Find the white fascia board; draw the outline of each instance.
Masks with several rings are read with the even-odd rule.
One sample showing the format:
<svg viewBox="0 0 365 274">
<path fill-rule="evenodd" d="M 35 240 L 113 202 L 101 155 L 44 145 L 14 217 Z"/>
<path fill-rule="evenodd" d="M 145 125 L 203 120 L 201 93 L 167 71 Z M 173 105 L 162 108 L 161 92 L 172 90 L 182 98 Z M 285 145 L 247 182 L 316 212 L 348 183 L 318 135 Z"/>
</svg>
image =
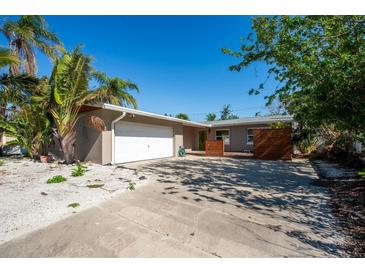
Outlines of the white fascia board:
<svg viewBox="0 0 365 274">
<path fill-rule="evenodd" d="M 209 124 L 205 124 L 196 122 L 189 121 L 177 118 L 161 115 L 143 111 L 124 107 L 114 105 L 110 104 L 104 103 L 102 107 L 104 109 L 112 110 L 120 112 L 124 112 L 137 115 L 148 117 L 165 120 L 180 123 L 187 126 L 193 126 L 198 127 L 209 128 L 210 126 Z"/>
<path fill-rule="evenodd" d="M 216 123 L 210 124 L 210 127 L 214 128 L 218 127 L 231 126 L 238 126 L 242 125 L 242 126 L 246 125 L 261 124 L 271 124 L 277 122 L 288 122 L 292 123 L 293 122 L 293 118 L 291 117 L 287 117 L 285 118 L 273 120 L 265 120 L 247 121 L 242 122 L 244 121 L 229 122 L 229 120 L 225 120 L 225 122 L 220 123 Z"/>
</svg>

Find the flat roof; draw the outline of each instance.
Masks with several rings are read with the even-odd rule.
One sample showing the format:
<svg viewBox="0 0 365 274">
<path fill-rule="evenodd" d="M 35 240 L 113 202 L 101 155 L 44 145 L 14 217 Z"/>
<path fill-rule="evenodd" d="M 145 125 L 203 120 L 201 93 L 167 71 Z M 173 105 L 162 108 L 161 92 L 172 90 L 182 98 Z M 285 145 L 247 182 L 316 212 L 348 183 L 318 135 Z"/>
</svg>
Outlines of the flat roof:
<svg viewBox="0 0 365 274">
<path fill-rule="evenodd" d="M 202 122 L 210 125 L 210 127 L 230 126 L 239 125 L 262 124 L 270 124 L 276 122 L 293 122 L 293 117 L 289 115 L 276 115 L 274 116 L 265 116 L 249 117 L 236 119 L 224 120 L 220 120 L 204 122 Z"/>
<path fill-rule="evenodd" d="M 224 120 L 211 121 L 203 122 L 195 122 L 181 119 L 164 115 L 157 114 L 125 107 L 115 105 L 106 103 L 103 103 L 95 105 L 87 105 L 83 106 L 86 112 L 94 108 L 104 109 L 122 112 L 148 117 L 170 121 L 180 123 L 184 125 L 189 126 L 204 128 L 216 127 L 229 126 L 241 125 L 260 124 L 268 124 L 281 121 L 282 122 L 293 122 L 293 117 L 289 115 L 262 116 L 254 117 L 249 117 L 236 119 Z"/>
</svg>

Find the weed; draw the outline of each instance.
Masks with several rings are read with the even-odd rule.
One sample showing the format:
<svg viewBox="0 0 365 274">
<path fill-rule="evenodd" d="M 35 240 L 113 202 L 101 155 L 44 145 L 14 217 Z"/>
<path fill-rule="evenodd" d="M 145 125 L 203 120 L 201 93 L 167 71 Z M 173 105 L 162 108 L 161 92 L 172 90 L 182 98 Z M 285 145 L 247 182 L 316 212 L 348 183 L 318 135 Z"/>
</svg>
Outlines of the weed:
<svg viewBox="0 0 365 274">
<path fill-rule="evenodd" d="M 4 160 L 0 160 L 0 166 L 4 165 L 5 161 Z"/>
<path fill-rule="evenodd" d="M 135 182 L 130 182 L 129 181 L 128 190 L 132 191 L 135 190 L 136 184 Z"/>
<path fill-rule="evenodd" d="M 73 177 L 77 177 L 82 176 L 84 175 L 86 171 L 86 167 L 84 166 L 79 162 L 78 162 L 76 167 L 73 169 L 71 174 Z"/>
<path fill-rule="evenodd" d="M 78 203 L 72 203 L 67 206 L 70 207 L 75 208 L 80 206 L 80 204 Z"/>
<path fill-rule="evenodd" d="M 90 185 L 86 185 L 86 187 L 91 188 L 100 188 L 104 186 L 104 184 L 88 184 Z"/>
<path fill-rule="evenodd" d="M 365 169 L 359 172 L 358 173 L 359 176 L 363 179 L 365 179 Z"/>
<path fill-rule="evenodd" d="M 66 181 L 66 178 L 61 175 L 57 175 L 47 180 L 47 184 L 51 184 L 60 183 Z"/>
</svg>

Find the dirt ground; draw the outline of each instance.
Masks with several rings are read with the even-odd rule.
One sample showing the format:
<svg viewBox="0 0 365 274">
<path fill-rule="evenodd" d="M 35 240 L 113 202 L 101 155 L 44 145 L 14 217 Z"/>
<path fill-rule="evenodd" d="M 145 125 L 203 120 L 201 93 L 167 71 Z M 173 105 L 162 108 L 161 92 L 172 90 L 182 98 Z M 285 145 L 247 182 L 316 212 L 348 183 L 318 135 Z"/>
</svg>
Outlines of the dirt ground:
<svg viewBox="0 0 365 274">
<path fill-rule="evenodd" d="M 141 175 L 132 170 L 118 168 L 110 166 L 105 166 L 89 163 L 84 164 L 87 168 L 85 175 L 78 177 L 71 177 L 72 169 L 76 168 L 74 165 L 48 164 L 33 161 L 27 158 L 17 157 L 0 157 L 5 162 L 0 167 L 0 243 L 5 242 L 20 236 L 33 230 L 41 228 L 105 201 L 127 190 L 129 183 L 134 182 L 139 185 L 147 182 L 148 178 Z M 56 175 L 63 175 L 68 181 L 56 184 L 47 184 L 47 180 Z M 73 203 L 75 207 L 69 207 Z"/>
</svg>

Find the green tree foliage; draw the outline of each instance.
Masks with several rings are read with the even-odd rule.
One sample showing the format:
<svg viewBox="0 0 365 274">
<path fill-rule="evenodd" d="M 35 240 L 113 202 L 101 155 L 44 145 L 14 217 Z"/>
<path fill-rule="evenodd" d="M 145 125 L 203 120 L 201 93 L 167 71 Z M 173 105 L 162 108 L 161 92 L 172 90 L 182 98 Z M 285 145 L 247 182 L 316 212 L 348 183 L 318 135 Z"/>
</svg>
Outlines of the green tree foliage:
<svg viewBox="0 0 365 274">
<path fill-rule="evenodd" d="M 125 106 L 132 106 L 137 109 L 137 103 L 135 99 L 128 91 L 133 90 L 139 92 L 138 86 L 134 83 L 130 81 L 121 79 L 122 78 L 116 77 L 112 78 L 108 77 L 105 73 L 99 72 L 94 72 L 93 77 L 99 82 L 99 86 L 97 89 L 97 91 L 101 97 L 104 103 L 108 103 L 116 105 Z"/>
<path fill-rule="evenodd" d="M 3 67 L 11 65 L 15 65 L 20 63 L 20 61 L 17 56 L 12 53 L 9 49 L 1 48 L 0 46 L 0 69 Z"/>
<path fill-rule="evenodd" d="M 222 111 L 221 110 L 221 115 L 220 120 L 225 120 L 236 119 L 240 118 L 238 116 L 233 114 L 231 108 L 232 107 L 228 104 L 229 105 L 224 105 Z"/>
<path fill-rule="evenodd" d="M 58 146 L 62 150 L 65 162 L 69 164 L 74 161 L 74 147 L 76 140 L 76 135 L 75 126 L 78 119 L 80 109 L 83 104 L 100 101 L 100 93 L 89 91 L 89 81 L 92 77 L 92 68 L 90 64 L 91 58 L 83 54 L 78 46 L 72 53 L 65 53 L 63 56 L 56 59 L 51 78 L 49 82 L 50 90 L 48 95 L 50 104 L 49 111 L 52 116 L 54 124 L 54 134 L 58 142 Z"/>
<path fill-rule="evenodd" d="M 11 64 L 10 69 L 10 74 L 20 74 L 23 72 L 33 76 L 37 74 L 37 65 L 35 53 L 35 50 L 38 50 L 47 56 L 53 59 L 57 56 L 57 52 L 62 48 L 61 43 L 55 33 L 49 31 L 45 20 L 43 16 L 35 15 L 27 15 L 23 16 L 20 16 L 17 21 L 7 20 L 5 22 L 0 29 L 0 30 L 5 36 L 9 43 L 11 52 L 21 60 L 21 62 Z"/>
<path fill-rule="evenodd" d="M 6 134 L 15 138 L 20 146 L 26 148 L 30 156 L 34 158 L 38 157 L 41 155 L 47 155 L 48 151 L 48 147 L 51 141 L 52 132 L 51 127 L 51 121 L 47 115 L 45 107 L 42 103 L 35 100 L 31 97 L 29 97 L 21 103 L 21 109 L 14 109 L 6 116 L 0 116 L 0 129 L 4 130 Z M 31 94 L 35 94 L 39 93 L 47 87 L 44 79 L 37 84 L 34 84 L 33 88 L 28 90 Z M 12 77 L 19 77 L 17 76 L 9 76 Z"/>
<path fill-rule="evenodd" d="M 177 118 L 185 120 L 190 120 L 188 115 L 184 113 L 179 113 L 175 115 L 175 118 Z"/>
<path fill-rule="evenodd" d="M 275 122 L 270 125 L 270 128 L 274 129 L 278 129 L 291 128 L 291 123 L 284 122 L 280 121 L 276 122 Z"/>
<path fill-rule="evenodd" d="M 223 49 L 223 53 L 231 55 L 239 59 L 239 63 L 229 68 L 234 71 L 239 71 L 257 61 L 266 62 L 269 66 L 268 77 L 273 76 L 280 84 L 273 94 L 267 97 L 269 105 L 276 97 L 280 99 L 290 114 L 294 114 L 296 120 L 307 127 L 314 128 L 328 124 L 334 125 L 336 130 L 347 131 L 353 134 L 360 134 L 365 131 L 365 45 L 364 41 L 365 31 L 365 16 L 274 16 L 270 17 L 262 16 L 252 19 L 252 27 L 255 33 L 250 33 L 243 42 L 239 51 Z M 261 84 L 258 88 L 250 90 L 249 94 L 258 94 L 266 88 Z"/>
<path fill-rule="evenodd" d="M 208 113 L 206 116 L 206 121 L 212 121 L 216 120 L 216 116 L 217 117 L 215 113 Z"/>
</svg>

